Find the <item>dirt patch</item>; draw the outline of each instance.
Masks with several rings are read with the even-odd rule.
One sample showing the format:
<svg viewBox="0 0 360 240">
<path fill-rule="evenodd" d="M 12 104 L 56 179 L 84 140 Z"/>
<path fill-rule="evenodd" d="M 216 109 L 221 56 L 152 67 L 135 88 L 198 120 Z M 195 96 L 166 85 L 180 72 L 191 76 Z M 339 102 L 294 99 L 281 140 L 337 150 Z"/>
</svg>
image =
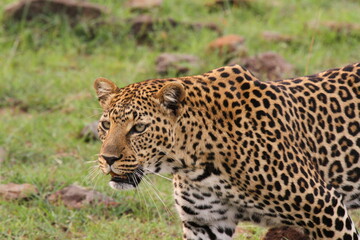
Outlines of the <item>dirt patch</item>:
<svg viewBox="0 0 360 240">
<path fill-rule="evenodd" d="M 281 42 L 290 43 L 294 41 L 295 39 L 295 38 L 289 35 L 287 35 L 275 32 L 265 31 L 261 33 L 261 35 L 262 39 L 269 42 Z"/>
<path fill-rule="evenodd" d="M 245 40 L 242 36 L 231 34 L 233 35 L 228 35 L 221 37 L 218 38 L 214 40 L 208 44 L 208 51 L 212 52 L 216 52 L 220 55 L 227 55 L 232 54 L 232 55 L 239 51 L 243 46 L 243 44 Z"/>
<path fill-rule="evenodd" d="M 292 65 L 286 61 L 283 57 L 276 53 L 272 52 L 266 52 L 251 57 L 241 58 L 236 58 L 230 61 L 228 64 L 239 64 L 243 66 L 252 72 L 257 77 L 262 80 L 273 80 L 282 79 L 286 75 L 293 75 L 294 69 Z"/>
<path fill-rule="evenodd" d="M 300 230 L 294 227 L 290 227 L 287 226 L 283 227 L 271 228 L 262 239 L 263 240 L 282 240 L 286 239 L 293 240 L 309 240 L 311 239 L 307 236 Z"/>
<path fill-rule="evenodd" d="M 159 74 L 164 75 L 169 73 L 170 72 L 176 72 L 174 73 L 178 75 L 180 74 L 184 74 L 188 73 L 191 68 L 198 68 L 201 64 L 201 62 L 199 58 L 195 56 L 186 54 L 178 54 L 164 53 L 160 55 L 159 55 L 156 60 L 156 70 Z"/>
<path fill-rule="evenodd" d="M 69 0 L 21 0 L 5 7 L 4 15 L 6 19 L 10 19 L 18 21 L 25 19 L 25 20 L 29 21 L 44 15 L 50 15 L 61 14 L 67 16 L 72 24 L 75 24 L 82 20 L 87 20 L 94 19 L 98 18 L 107 12 L 106 8 L 102 6 L 95 4 L 89 3 L 85 1 Z"/>
<path fill-rule="evenodd" d="M 124 5 L 134 11 L 138 11 L 137 10 L 141 11 L 150 10 L 154 8 L 162 6 L 163 0 L 128 0 Z"/>
<path fill-rule="evenodd" d="M 17 200 L 30 198 L 32 196 L 38 194 L 38 189 L 33 185 L 27 183 L 23 184 L 9 183 L 7 184 L 0 184 L 0 197 L 5 199 L 6 200 Z"/>
<path fill-rule="evenodd" d="M 64 188 L 48 196 L 47 200 L 53 204 L 60 204 L 60 203 L 64 204 L 67 208 L 72 209 L 79 209 L 88 206 L 102 204 L 106 206 L 116 206 L 119 204 L 113 199 L 94 190 L 90 190 L 80 186 L 75 185 L 71 185 Z"/>
</svg>

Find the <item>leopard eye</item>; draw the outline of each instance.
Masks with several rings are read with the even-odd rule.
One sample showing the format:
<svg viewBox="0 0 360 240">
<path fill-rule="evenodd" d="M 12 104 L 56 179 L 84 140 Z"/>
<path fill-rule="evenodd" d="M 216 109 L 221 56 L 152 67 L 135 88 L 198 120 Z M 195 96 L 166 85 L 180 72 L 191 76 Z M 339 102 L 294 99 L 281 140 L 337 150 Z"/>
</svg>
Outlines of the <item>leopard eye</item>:
<svg viewBox="0 0 360 240">
<path fill-rule="evenodd" d="M 108 121 L 102 121 L 101 124 L 102 128 L 106 130 L 108 130 L 110 127 L 110 122 Z"/>
<path fill-rule="evenodd" d="M 142 123 L 138 124 L 137 124 L 132 127 L 131 132 L 136 133 L 140 133 L 144 132 L 148 125 L 144 124 L 140 124 Z"/>
</svg>

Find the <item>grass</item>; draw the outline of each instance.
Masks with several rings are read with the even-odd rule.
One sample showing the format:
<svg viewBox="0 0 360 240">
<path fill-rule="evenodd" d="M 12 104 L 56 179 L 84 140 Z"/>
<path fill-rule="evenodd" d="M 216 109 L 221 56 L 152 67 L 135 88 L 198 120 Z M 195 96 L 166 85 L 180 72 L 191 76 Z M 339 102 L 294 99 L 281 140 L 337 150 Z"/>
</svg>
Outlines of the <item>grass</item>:
<svg viewBox="0 0 360 240">
<path fill-rule="evenodd" d="M 225 58 L 206 51 L 207 44 L 218 36 L 215 32 L 207 30 L 193 31 L 181 26 L 169 31 L 158 29 L 146 44 L 138 45 L 127 24 L 118 23 L 114 26 L 106 26 L 93 30 L 86 23 L 72 29 L 62 16 L 47 17 L 47 23 L 12 23 L 0 26 L 0 145 L 7 150 L 6 161 L 0 165 L 0 182 L 31 183 L 38 187 L 40 194 L 27 201 L 0 201 L 0 239 L 181 239 L 180 223 L 173 205 L 171 183 L 155 176 L 151 178 L 164 204 L 155 196 L 153 187 L 142 185 L 140 191 L 115 192 L 107 186 L 107 178 L 100 176 L 88 179 L 90 161 L 95 160 L 100 146 L 99 142 L 87 143 L 77 137 L 83 126 L 98 119 L 101 111 L 92 88 L 93 80 L 100 76 L 107 77 L 122 86 L 141 80 L 160 77 L 155 70 L 155 59 L 162 52 L 173 52 L 193 54 L 200 57 L 203 63 L 188 74 L 198 74 L 223 65 Z M 216 22 L 226 34 L 238 34 L 243 36 L 250 55 L 268 51 L 277 52 L 296 67 L 296 75 L 305 75 L 359 61 L 360 43 L 360 31 L 331 31 L 320 23 L 328 21 L 358 24 L 360 20 L 360 6 L 354 1 L 303 0 L 299 1 L 276 0 L 272 1 L 255 0 L 250 7 L 236 8 L 210 12 L 204 6 L 204 0 L 193 1 L 169 0 L 164 2 L 161 8 L 151 10 L 149 14 L 163 18 L 169 17 L 182 22 Z M 97 206 L 80 210 L 69 210 L 62 206 L 54 206 L 46 201 L 46 196 L 68 185 L 74 183 L 89 187 L 111 196 L 122 203 L 119 207 L 109 208 Z M 98 0 L 93 2 L 102 3 L 110 9 L 110 14 L 122 19 L 138 15 L 124 7 L 122 1 L 110 0 L 102 1 Z M 297 39 L 291 43 L 269 43 L 261 39 L 260 34 L 264 31 L 274 31 L 293 36 Z M 267 230 L 248 224 L 240 224 L 245 233 L 235 239 L 259 239 Z M 1 9 L 13 0 L 5 0 L 0 3 Z M 359 213 L 354 213 L 358 226 L 360 221 Z"/>
</svg>

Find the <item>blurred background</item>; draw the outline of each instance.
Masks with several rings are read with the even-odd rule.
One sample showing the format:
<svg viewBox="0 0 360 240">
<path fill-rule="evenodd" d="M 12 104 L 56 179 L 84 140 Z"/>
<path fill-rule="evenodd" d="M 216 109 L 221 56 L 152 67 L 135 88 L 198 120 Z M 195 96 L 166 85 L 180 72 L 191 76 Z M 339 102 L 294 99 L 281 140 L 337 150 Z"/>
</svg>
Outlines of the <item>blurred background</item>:
<svg viewBox="0 0 360 240">
<path fill-rule="evenodd" d="M 202 0 L 103 0 L 80 1 L 72 0 L 29 0 L 25 1 L 1 0 L 0 7 L 0 239 L 181 239 L 181 224 L 175 211 L 170 180 L 153 175 L 135 191 L 117 193 L 108 187 L 108 177 L 102 176 L 95 165 L 100 145 L 93 127 L 101 113 L 92 85 L 96 77 L 105 77 L 117 83 L 119 87 L 147 79 L 200 74 L 223 65 L 237 63 L 249 68 L 260 80 L 267 80 L 306 75 L 360 61 L 360 2 L 356 0 L 335 1 L 331 0 Z M 236 230 L 236 239 L 260 239 L 268 230 L 242 222 Z M 360 212 L 353 212 L 353 216 L 359 228 Z"/>
</svg>

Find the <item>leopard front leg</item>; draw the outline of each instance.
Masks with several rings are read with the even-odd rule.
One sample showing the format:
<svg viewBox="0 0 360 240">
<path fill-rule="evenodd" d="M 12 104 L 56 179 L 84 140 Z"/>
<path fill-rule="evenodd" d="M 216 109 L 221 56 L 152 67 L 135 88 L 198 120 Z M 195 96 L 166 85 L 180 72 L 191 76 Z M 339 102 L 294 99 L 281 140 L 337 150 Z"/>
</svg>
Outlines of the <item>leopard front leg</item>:
<svg viewBox="0 0 360 240">
<path fill-rule="evenodd" d="M 205 188 L 200 188 L 186 179 L 176 174 L 173 181 L 176 207 L 183 224 L 183 239 L 190 240 L 210 239 L 213 240 L 219 239 L 224 240 L 230 240 L 234 234 L 237 222 L 235 215 L 235 211 L 232 207 L 225 203 L 220 201 L 218 197 L 212 192 Z"/>
<path fill-rule="evenodd" d="M 324 201 L 318 200 L 316 207 L 311 208 L 308 204 L 303 205 L 303 212 L 305 215 L 310 213 L 311 218 L 307 222 L 299 221 L 298 225 L 303 227 L 309 232 L 309 236 L 313 239 L 325 239 L 348 240 L 359 240 L 359 234 L 345 206 L 342 201 L 342 196 L 335 193 L 334 189 L 330 190 L 325 190 Z M 310 197 L 305 200 L 309 201 Z"/>
</svg>

